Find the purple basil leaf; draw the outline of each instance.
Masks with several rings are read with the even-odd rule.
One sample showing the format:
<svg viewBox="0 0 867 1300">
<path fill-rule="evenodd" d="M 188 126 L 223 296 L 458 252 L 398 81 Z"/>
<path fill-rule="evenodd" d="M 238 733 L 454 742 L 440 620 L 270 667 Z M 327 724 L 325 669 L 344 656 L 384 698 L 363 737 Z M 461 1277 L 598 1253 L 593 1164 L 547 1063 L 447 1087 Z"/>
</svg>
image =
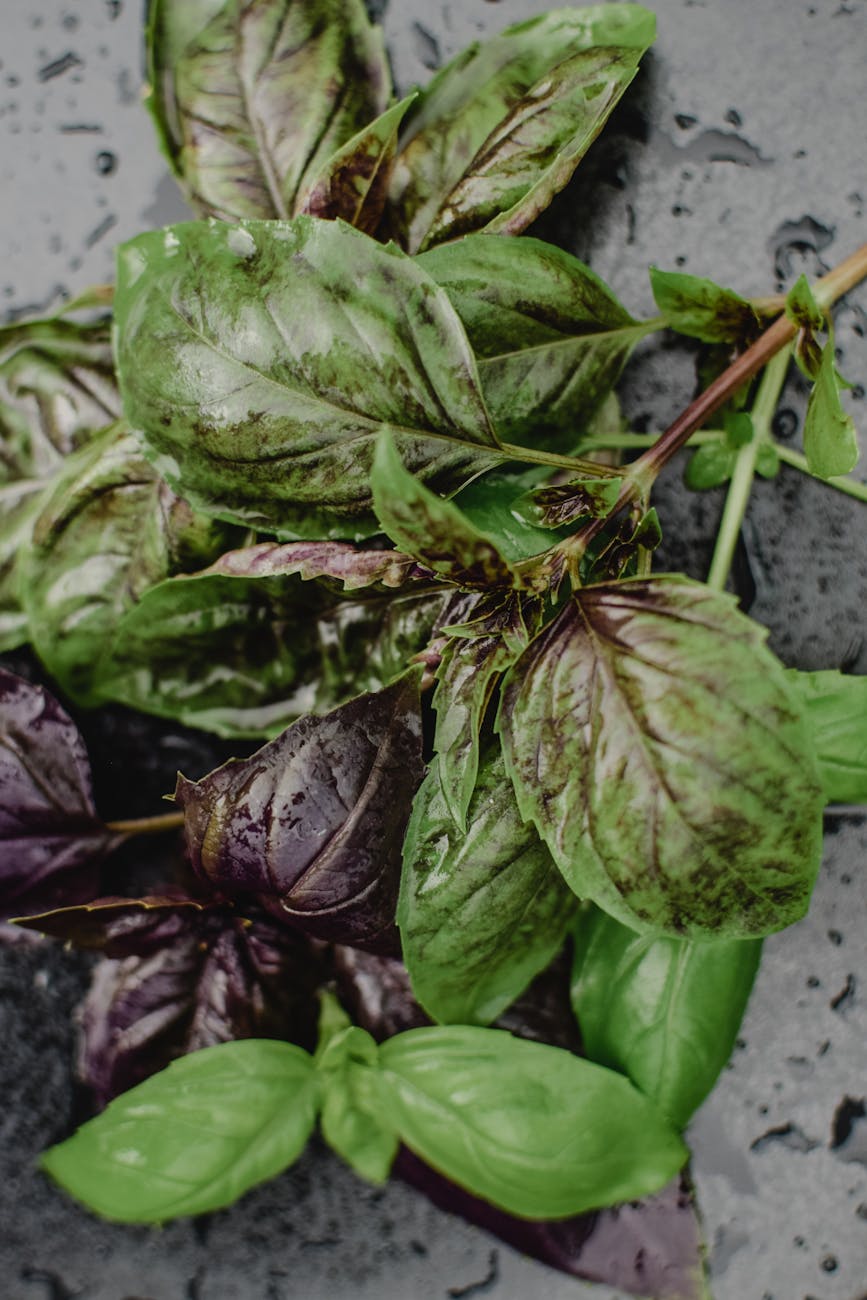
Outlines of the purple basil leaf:
<svg viewBox="0 0 867 1300">
<path fill-rule="evenodd" d="M 220 889 L 260 896 L 285 919 L 315 937 L 386 952 L 398 951 L 394 921 L 402 843 L 414 795 L 423 775 L 420 704 L 417 674 L 412 673 L 382 691 L 361 696 L 323 716 L 307 715 L 247 760 L 229 762 L 195 783 L 179 777 L 175 796 L 185 811 L 187 840 L 194 871 Z"/>
<path fill-rule="evenodd" d="M 100 962 L 83 1007 L 79 1072 L 101 1106 L 181 1055 L 229 1040 L 253 1037 L 288 1038 L 309 1048 L 315 1044 L 317 1005 L 313 994 L 319 972 L 302 937 L 262 916 L 242 920 L 230 907 L 210 906 L 198 909 L 193 904 L 151 899 L 138 903 L 140 913 L 152 923 L 135 930 L 131 923 L 135 902 L 114 901 L 115 918 L 105 923 L 108 950 L 142 953 Z M 126 924 L 130 926 L 125 936 L 116 932 Z M 154 912 L 162 914 L 153 924 Z"/>
<path fill-rule="evenodd" d="M 333 541 L 300 541 L 285 543 L 267 541 L 225 553 L 199 576 L 211 574 L 245 578 L 278 577 L 298 574 L 303 580 L 328 579 L 341 583 L 344 590 L 349 591 L 376 585 L 386 588 L 399 588 L 412 579 L 422 578 L 429 581 L 431 576 L 420 571 L 413 557 L 391 550 L 365 550 L 349 542 Z"/>
<path fill-rule="evenodd" d="M 93 802 L 90 767 L 82 738 L 68 715 L 48 692 L 0 668 L 0 918 L 38 912 L 91 898 L 98 890 L 98 862 L 124 838 L 110 831 L 98 818 Z"/>
<path fill-rule="evenodd" d="M 379 1042 L 407 1030 L 427 1026 L 433 1023 L 414 998 L 408 973 L 402 962 L 394 958 L 374 955 L 355 948 L 336 946 L 333 953 L 338 988 L 341 1000 L 349 1011 L 354 1022 L 363 1028 Z"/>
<path fill-rule="evenodd" d="M 163 893 L 135 899 L 122 897 L 103 896 L 83 905 L 69 906 L 20 918 L 18 924 L 69 943 L 76 947 L 101 950 L 110 958 L 142 957 L 170 945 L 179 937 L 197 932 L 200 925 L 208 923 L 200 914 L 214 912 L 218 904 L 206 904 L 189 896 L 183 890 L 167 887 Z"/>
<path fill-rule="evenodd" d="M 630 1204 L 552 1222 L 523 1220 L 513 1217 L 448 1181 L 402 1146 L 391 1171 L 424 1193 L 435 1205 L 491 1232 L 510 1246 L 572 1276 L 605 1284 L 656 1300 L 699 1300 L 706 1295 L 702 1282 L 702 1248 L 699 1227 L 688 1185 L 676 1178 L 660 1192 Z"/>
</svg>

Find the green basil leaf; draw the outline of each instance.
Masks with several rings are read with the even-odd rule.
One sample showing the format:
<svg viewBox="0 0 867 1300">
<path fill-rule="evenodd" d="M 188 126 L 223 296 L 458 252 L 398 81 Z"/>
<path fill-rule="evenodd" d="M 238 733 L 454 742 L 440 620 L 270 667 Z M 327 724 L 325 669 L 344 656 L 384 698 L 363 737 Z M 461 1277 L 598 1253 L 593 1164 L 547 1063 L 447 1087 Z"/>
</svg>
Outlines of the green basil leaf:
<svg viewBox="0 0 867 1300">
<path fill-rule="evenodd" d="M 651 11 L 636 5 L 612 4 L 557 10 L 511 27 L 491 40 L 471 46 L 438 72 L 421 96 L 402 139 L 390 193 L 389 231 L 411 251 L 481 228 L 518 234 L 538 215 L 565 184 L 635 74 L 640 56 L 654 39 L 655 21 Z"/>
<path fill-rule="evenodd" d="M 163 1 L 152 18 L 150 48 L 154 116 L 165 145 L 190 201 L 202 214 L 230 221 L 240 218 L 288 218 L 299 209 L 330 158 L 389 103 L 390 79 L 380 31 L 370 24 L 362 0 L 230 0 L 219 9 L 197 0 L 188 17 L 178 18 L 170 12 L 179 6 Z"/>
<path fill-rule="evenodd" d="M 515 1038 L 503 1031 L 470 1027 L 440 1027 L 411 1030 L 389 1039 L 379 1049 L 383 1095 L 390 1121 L 408 1147 L 434 1168 L 467 1189 L 511 1213 L 530 1219 L 559 1218 L 637 1197 L 659 1189 L 679 1170 L 688 1156 L 684 1145 L 658 1112 L 625 1078 L 555 1047 Z"/>
<path fill-rule="evenodd" d="M 430 492 L 419 480 L 406 470 L 390 433 L 385 429 L 379 436 L 370 476 L 374 507 L 381 527 L 396 545 L 443 578 L 464 587 L 516 586 L 520 584 L 520 578 L 500 553 L 494 541 L 477 530 L 456 506 Z"/>
<path fill-rule="evenodd" d="M 69 1139 L 45 1152 L 41 1165 L 63 1188 L 103 1217 L 117 1221 L 151 1223 L 208 1212 L 229 1205 L 253 1186 L 278 1174 L 300 1156 L 315 1123 L 318 1096 L 312 1058 L 298 1047 L 284 1042 L 252 1039 L 218 1045 L 187 1055 L 113 1101 L 102 1114 L 85 1124 Z"/>
<path fill-rule="evenodd" d="M 822 478 L 829 478 L 850 473 L 860 457 L 855 426 L 852 419 L 843 409 L 840 399 L 841 382 L 835 364 L 833 341 L 829 340 L 822 350 L 819 366 L 808 402 L 803 431 L 804 449 L 811 472 Z"/>
<path fill-rule="evenodd" d="M 382 1110 L 378 1073 L 378 1047 L 370 1034 L 358 1027 L 351 1026 L 332 1036 L 315 1060 L 322 1088 L 321 1129 L 326 1142 L 363 1178 L 376 1184 L 383 1184 L 387 1179 L 399 1145 L 399 1140 L 392 1127 L 379 1117 Z"/>
<path fill-rule="evenodd" d="M 635 345 L 653 327 L 635 321 L 596 275 L 573 256 L 534 238 L 509 239 L 478 233 L 422 254 L 417 261 L 447 293 L 463 322 L 477 356 L 485 398 L 498 431 L 505 440 L 537 442 L 558 434 L 564 450 L 574 449 L 598 407 L 616 383 Z"/>
<path fill-rule="evenodd" d="M 561 528 L 582 518 L 605 518 L 613 509 L 617 502 L 623 481 L 621 477 L 605 478 L 592 478 L 584 477 L 561 484 L 540 488 L 532 493 L 531 498 L 543 528 Z"/>
<path fill-rule="evenodd" d="M 478 778 L 469 804 L 468 831 L 457 828 L 442 789 L 437 758 L 416 797 L 406 839 L 398 914 L 404 960 L 411 977 L 414 995 L 431 1017 L 445 1023 L 486 1024 L 495 1019 L 557 954 L 577 905 L 534 827 L 520 819 L 498 741 L 488 741 L 478 766 Z"/>
<path fill-rule="evenodd" d="M 626 924 L 694 936 L 748 937 L 780 929 L 804 915 L 820 861 L 822 796 L 804 718 L 781 665 L 765 646 L 766 631 L 737 611 L 732 598 L 674 575 L 582 589 L 529 646 L 508 675 L 497 720 L 522 815 L 535 822 L 571 887 Z"/>
<path fill-rule="evenodd" d="M 227 0 L 185 0 L 181 5 L 174 0 L 147 0 L 146 58 L 149 83 L 146 89 L 146 104 L 152 116 L 161 150 L 176 176 L 181 177 L 178 154 L 182 146 L 182 136 L 174 84 L 175 67 L 186 49 L 223 7 Z"/>
<path fill-rule="evenodd" d="M 438 756 L 438 774 L 442 795 L 456 825 L 463 831 L 470 799 L 475 788 L 479 757 L 479 736 L 483 720 L 500 676 L 514 661 L 530 640 L 525 617 L 538 615 L 536 610 L 526 608 L 515 596 L 500 600 L 493 596 L 481 599 L 470 623 L 455 629 L 447 627 L 444 631 L 450 638 L 443 650 L 433 700 L 436 717 L 434 748 Z"/>
<path fill-rule="evenodd" d="M 821 367 L 822 355 L 822 346 L 816 337 L 816 333 L 826 328 L 825 316 L 814 295 L 806 276 L 802 274 L 787 295 L 785 302 L 785 314 L 798 328 L 794 354 L 797 365 L 807 379 L 814 382 Z"/>
<path fill-rule="evenodd" d="M 832 670 L 807 673 L 789 669 L 787 675 L 802 704 L 817 760 L 826 803 L 867 803 L 867 677 L 846 675 Z"/>
<path fill-rule="evenodd" d="M 757 449 L 755 468 L 757 473 L 762 477 L 768 479 L 773 479 L 779 471 L 780 465 L 780 459 L 778 451 L 772 442 L 764 439 L 759 445 Z"/>
<path fill-rule="evenodd" d="M 30 541 L 20 560 L 19 588 L 37 653 L 66 692 L 80 703 L 93 704 L 101 697 L 100 665 L 121 617 L 149 588 L 169 575 L 208 559 L 227 542 L 228 529 L 196 514 L 157 475 L 141 455 L 137 442 L 122 425 L 109 427 L 68 458 L 43 498 Z"/>
<path fill-rule="evenodd" d="M 760 319 L 750 302 L 731 289 L 721 287 L 711 280 L 679 272 L 666 272 L 652 265 L 650 269 L 651 286 L 654 298 L 669 327 L 680 333 L 710 343 L 743 343 L 756 335 L 761 327 Z"/>
<path fill-rule="evenodd" d="M 287 578 L 229 576 L 207 570 L 203 574 L 169 579 L 149 589 L 119 622 L 110 655 L 100 664 L 100 696 L 232 738 L 265 738 L 275 736 L 304 713 L 328 711 L 357 694 L 381 689 L 401 674 L 414 655 L 426 647 L 449 596 L 422 585 L 395 593 L 374 592 L 359 599 L 344 599 L 318 586 Z"/>
<path fill-rule="evenodd" d="M 400 124 L 417 95 L 415 91 L 387 110 L 360 131 L 330 158 L 319 175 L 311 184 L 300 211 L 324 219 L 341 219 L 371 235 L 375 233 L 383 213 L 396 152 Z"/>
<path fill-rule="evenodd" d="M 722 438 L 699 446 L 692 453 L 687 463 L 684 473 L 684 481 L 691 490 L 706 490 L 720 486 L 730 479 L 735 466 L 736 454 Z"/>
<path fill-rule="evenodd" d="M 750 443 L 756 434 L 751 413 L 744 410 L 730 410 L 725 413 L 724 418 L 725 444 L 731 451 L 736 451 Z"/>
<path fill-rule="evenodd" d="M 528 494 L 550 471 L 544 466 L 522 471 L 493 470 L 471 483 L 456 496 L 455 503 L 474 526 L 492 539 L 503 556 L 512 564 L 531 558 L 548 549 L 554 540 L 549 532 L 539 527 L 535 520 L 536 513 Z"/>
<path fill-rule="evenodd" d="M 52 318 L 0 327 L 0 484 L 25 479 L 44 479 L 61 465 L 64 457 L 88 441 L 93 434 L 118 418 L 120 401 L 114 376 L 109 321 L 104 318 L 84 325 L 59 315 Z"/>
<path fill-rule="evenodd" d="M 4 653 L 29 641 L 29 623 L 21 602 L 19 583 L 21 556 L 31 538 L 33 527 L 42 507 L 44 484 L 37 480 L 24 479 L 0 484 L 0 653 Z"/>
<path fill-rule="evenodd" d="M 759 940 L 724 940 L 713 942 L 640 935 L 597 909 L 587 910 L 576 930 L 571 995 L 586 1054 L 596 1062 L 625 1073 L 681 1129 L 711 1090 L 731 1054 L 759 964 L 762 944 Z"/>
<path fill-rule="evenodd" d="M 435 490 L 450 493 L 502 457 L 481 396 L 475 361 L 458 318 L 445 295 L 412 260 L 341 223 L 298 217 L 292 223 L 252 222 L 233 227 L 195 222 L 141 236 L 121 248 L 116 306 L 118 363 L 126 412 L 133 426 L 142 432 L 157 469 L 195 505 L 215 515 L 286 536 L 324 536 L 374 531 L 369 475 L 377 434 L 389 426 L 408 468 Z"/>
</svg>

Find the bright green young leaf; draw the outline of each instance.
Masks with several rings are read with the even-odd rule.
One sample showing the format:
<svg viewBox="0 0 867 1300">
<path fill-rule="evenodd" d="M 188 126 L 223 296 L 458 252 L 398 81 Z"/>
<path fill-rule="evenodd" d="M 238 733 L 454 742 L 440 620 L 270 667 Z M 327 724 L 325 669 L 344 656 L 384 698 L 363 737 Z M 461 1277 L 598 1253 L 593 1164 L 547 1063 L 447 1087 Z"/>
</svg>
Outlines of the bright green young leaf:
<svg viewBox="0 0 867 1300">
<path fill-rule="evenodd" d="M 853 420 L 843 409 L 840 399 L 841 382 L 835 364 L 833 341 L 829 340 L 824 346 L 814 385 L 808 401 L 803 433 L 804 449 L 811 472 L 825 479 L 849 473 L 857 464 L 859 453 L 856 431 Z"/>
<path fill-rule="evenodd" d="M 750 443 L 755 435 L 755 429 L 751 413 L 745 410 L 729 410 L 724 417 L 725 443 L 731 451 L 736 451 Z"/>
<path fill-rule="evenodd" d="M 374 508 L 381 527 L 402 551 L 412 555 L 426 567 L 447 580 L 468 587 L 512 587 L 520 584 L 520 578 L 500 553 L 494 541 L 477 530 L 456 506 L 432 493 L 413 475 L 406 470 L 389 430 L 383 430 L 379 437 L 370 476 Z"/>
<path fill-rule="evenodd" d="M 141 454 L 137 442 L 122 425 L 109 427 L 68 458 L 40 502 L 41 508 L 19 563 L 19 590 L 37 653 L 66 692 L 80 703 L 93 704 L 100 698 L 100 666 L 120 619 L 150 587 L 176 572 L 205 563 L 225 546 L 232 531 L 196 513 L 159 478 Z"/>
<path fill-rule="evenodd" d="M 741 343 L 754 337 L 760 329 L 760 319 L 749 302 L 731 289 L 724 288 L 707 279 L 679 272 L 665 272 L 656 267 L 650 267 L 651 286 L 654 298 L 669 327 L 680 333 L 711 343 Z"/>
<path fill-rule="evenodd" d="M 780 466 L 780 458 L 776 448 L 773 443 L 764 439 L 759 445 L 757 449 L 755 469 L 762 478 L 771 479 L 777 476 Z"/>
<path fill-rule="evenodd" d="M 317 1108 L 317 1088 L 312 1057 L 292 1044 L 268 1040 L 252 1039 L 226 1043 L 187 1055 L 111 1102 L 104 1112 L 80 1128 L 71 1138 L 45 1152 L 41 1166 L 68 1192 L 105 1218 L 123 1222 L 158 1223 L 172 1218 L 202 1214 L 230 1205 L 254 1185 L 274 1177 L 300 1156 L 314 1126 Z"/>
<path fill-rule="evenodd" d="M 635 74 L 640 57 L 656 36 L 654 14 L 638 5 L 614 4 L 555 10 L 512 26 L 491 40 L 471 46 L 439 71 L 423 92 L 403 134 L 391 187 L 387 230 L 412 252 L 481 228 L 519 234 L 564 186 Z"/>
<path fill-rule="evenodd" d="M 473 1027 L 439 1027 L 412 1030 L 390 1038 L 379 1049 L 383 1099 L 390 1124 L 410 1149 L 448 1178 L 506 1211 L 530 1219 L 560 1218 L 638 1197 L 659 1189 L 683 1166 L 687 1149 L 656 1109 L 621 1076 L 554 1047 L 512 1037 L 503 1031 Z"/>
<path fill-rule="evenodd" d="M 288 218 L 298 211 L 331 157 L 389 104 L 390 79 L 380 31 L 370 24 L 362 0 L 229 0 L 219 8 L 205 0 L 193 0 L 193 6 L 160 0 L 149 24 L 153 114 L 168 154 L 190 200 L 202 214 L 230 221 L 242 218 Z"/>
<path fill-rule="evenodd" d="M 454 502 L 475 527 L 494 540 L 500 553 L 512 564 L 530 558 L 548 549 L 556 539 L 535 522 L 536 512 L 529 494 L 550 471 L 542 466 L 523 471 L 495 470 L 474 481 L 458 494 Z"/>
<path fill-rule="evenodd" d="M 684 472 L 684 481 L 691 490 L 704 490 L 714 488 L 728 481 L 734 469 L 736 455 L 722 438 L 699 446 L 692 452 Z"/>
<path fill-rule="evenodd" d="M 388 426 L 407 468 L 435 491 L 450 493 L 502 457 L 481 394 L 475 361 L 462 327 L 444 292 L 410 259 L 341 223 L 300 217 L 289 223 L 249 222 L 236 227 L 196 222 L 144 235 L 121 248 L 116 306 L 118 362 L 125 409 L 132 426 L 142 433 L 157 469 L 195 505 L 213 514 L 285 536 L 361 535 L 374 530 L 369 476 L 377 435 Z"/>
<path fill-rule="evenodd" d="M 822 795 L 804 717 L 780 664 L 765 646 L 766 631 L 739 613 L 730 597 L 675 575 L 583 588 L 529 646 L 507 677 L 497 722 L 522 816 L 534 821 L 573 890 L 632 927 L 700 937 L 749 937 L 780 929 L 804 915 L 820 861 Z"/>
<path fill-rule="evenodd" d="M 553 436 L 559 449 L 571 451 L 580 441 L 595 411 L 616 383 L 634 346 L 653 326 L 635 321 L 591 269 L 567 253 L 534 238 L 508 239 L 479 233 L 430 250 L 417 260 L 448 295 L 463 322 L 477 357 L 485 398 L 498 431 L 504 439 L 536 444 Z"/>
<path fill-rule="evenodd" d="M 470 620 L 461 627 L 443 629 L 449 639 L 443 650 L 433 701 L 436 717 L 434 748 L 438 756 L 438 776 L 442 795 L 457 827 L 464 831 L 469 802 L 476 784 L 479 756 L 479 736 L 484 718 L 499 679 L 524 649 L 529 639 L 527 623 L 539 620 L 538 602 L 526 602 L 512 595 L 503 599 L 492 593 L 488 598 L 482 597 Z"/>
<path fill-rule="evenodd" d="M 468 830 L 458 829 L 441 787 L 439 762 L 436 758 L 416 798 L 404 848 L 404 865 L 398 914 L 404 960 L 411 977 L 414 995 L 431 1017 L 445 1023 L 486 1024 L 495 1019 L 557 954 L 577 904 L 533 826 L 521 821 L 497 740 L 487 742 L 478 767 L 478 779 L 469 804 Z"/>
<path fill-rule="evenodd" d="M 760 960 L 761 940 L 726 940 L 703 942 L 666 936 L 640 935 L 594 907 L 581 916 L 574 936 L 575 954 L 572 979 L 572 1002 L 579 1023 L 584 1049 L 590 1059 L 623 1073 L 681 1129 L 708 1094 L 731 1054 Z"/>
<path fill-rule="evenodd" d="M 317 585 L 286 577 L 251 577 L 207 571 L 199 575 L 169 579 L 148 590 L 119 624 L 110 654 L 100 667 L 101 696 L 228 737 L 274 737 L 304 713 L 328 711 L 357 694 L 379 690 L 404 672 L 410 659 L 426 646 L 449 597 L 446 589 L 437 593 L 422 585 L 397 592 L 372 591 L 354 599 L 343 598 Z"/>
<path fill-rule="evenodd" d="M 376 1184 L 385 1183 L 400 1144 L 393 1127 L 379 1118 L 382 1109 L 378 1073 L 378 1050 L 375 1040 L 362 1028 L 348 1026 L 333 1035 L 316 1058 L 317 1070 L 322 1089 L 321 1124 L 323 1136 L 332 1149 L 365 1179 Z"/>
<path fill-rule="evenodd" d="M 867 803 L 867 677 L 846 675 L 837 671 L 800 672 L 791 669 L 787 675 L 805 710 L 807 726 L 812 738 L 814 751 L 817 759 L 826 803 Z"/>
<path fill-rule="evenodd" d="M 396 152 L 400 123 L 417 96 L 414 92 L 390 108 L 362 129 L 327 161 L 318 177 L 312 183 L 300 211 L 322 219 L 341 219 L 371 235 L 375 233 L 385 206 L 389 182 Z"/>
</svg>

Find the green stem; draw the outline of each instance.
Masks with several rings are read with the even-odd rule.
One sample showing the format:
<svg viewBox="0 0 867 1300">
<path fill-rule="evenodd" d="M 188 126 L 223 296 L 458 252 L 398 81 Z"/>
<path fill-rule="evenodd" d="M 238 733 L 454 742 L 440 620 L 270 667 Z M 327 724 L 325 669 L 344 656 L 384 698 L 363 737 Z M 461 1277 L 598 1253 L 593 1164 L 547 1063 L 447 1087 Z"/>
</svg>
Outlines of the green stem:
<svg viewBox="0 0 867 1300">
<path fill-rule="evenodd" d="M 661 431 L 645 433 L 602 433 L 597 436 L 590 436 L 582 443 L 582 447 L 589 450 L 642 450 L 651 446 L 661 437 Z M 724 436 L 724 429 L 705 429 L 693 434 L 688 445 L 695 446 L 715 441 Z"/>
<path fill-rule="evenodd" d="M 801 453 L 775 442 L 774 446 L 781 461 L 824 484 L 858 500 L 867 502 L 867 484 L 855 479 L 841 476 L 829 478 L 823 478 L 815 473 L 810 467 L 806 457 Z"/>
<path fill-rule="evenodd" d="M 738 451 L 721 521 L 707 582 L 709 586 L 721 592 L 725 588 L 752 487 L 759 448 L 770 436 L 771 423 L 785 379 L 791 352 L 787 349 L 776 354 L 768 364 L 761 381 L 752 411 L 753 439 Z"/>
<path fill-rule="evenodd" d="M 617 469 L 584 459 L 546 452 L 540 449 L 527 448 L 503 442 L 502 450 L 505 454 L 505 459 L 516 460 L 553 467 L 596 477 L 619 477 L 621 472 Z"/>
<path fill-rule="evenodd" d="M 115 821 L 106 823 L 109 830 L 128 836 L 133 836 L 141 834 L 154 834 L 182 828 L 185 820 L 185 813 L 178 811 L 146 818 Z"/>
</svg>

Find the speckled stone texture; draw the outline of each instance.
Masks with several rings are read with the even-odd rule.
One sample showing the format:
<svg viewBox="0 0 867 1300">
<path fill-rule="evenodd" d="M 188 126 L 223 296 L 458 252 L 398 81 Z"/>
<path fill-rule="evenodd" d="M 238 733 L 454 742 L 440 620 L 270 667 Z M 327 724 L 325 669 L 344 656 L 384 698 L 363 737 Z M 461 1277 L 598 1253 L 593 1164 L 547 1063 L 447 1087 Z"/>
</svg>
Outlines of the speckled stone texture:
<svg viewBox="0 0 867 1300">
<path fill-rule="evenodd" d="M 854 0 L 657 0 L 660 34 L 653 54 L 576 178 L 536 228 L 590 261 L 636 314 L 652 312 L 647 263 L 713 276 L 745 293 L 766 293 L 828 267 L 867 239 L 864 86 L 867 57 L 867 2 Z M 560 1277 L 440 1212 L 402 1185 L 370 1190 L 318 1146 L 291 1173 L 252 1193 L 232 1211 L 157 1231 L 106 1226 L 72 1206 L 33 1170 L 37 1151 L 66 1133 L 83 1108 L 70 1077 L 74 1036 L 69 1014 L 84 986 L 86 961 L 46 945 L 0 950 L 0 1152 L 0 1292 L 6 1300 L 427 1300 L 483 1296 L 491 1300 L 614 1300 L 615 1293 Z M 867 817 L 851 814 L 828 816 L 826 860 L 809 919 L 767 942 L 765 960 L 733 1060 L 688 1134 L 708 1239 L 714 1300 L 863 1300 L 867 1294 L 867 883 Z M 141 10 L 130 0 L 4 0 L 0 47 L 0 318 L 42 308 L 112 274 L 112 246 L 142 229 L 185 216 L 139 101 Z M 777 481 L 758 486 L 745 529 L 734 584 L 752 614 L 770 627 L 773 647 L 790 665 L 867 671 L 867 510 L 784 469 Z M 469 40 L 550 7 L 541 0 L 376 0 L 401 89 L 422 79 Z M 665 338 L 646 345 L 623 386 L 624 407 L 634 428 L 663 428 L 695 391 L 695 352 L 687 343 Z M 657 495 L 666 533 L 664 563 L 703 577 L 722 495 L 686 495 L 671 472 Z M 846 400 L 867 438 L 866 289 L 862 286 L 836 315 L 841 370 L 856 386 Z M 796 378 L 787 387 L 777 432 L 797 444 L 806 391 Z M 142 747 L 151 743 L 148 727 L 119 714 L 98 727 Z M 137 807 L 109 807 L 125 793 L 120 744 L 117 771 L 104 789 L 104 815 L 134 815 Z M 169 770 L 185 762 L 196 742 L 180 732 L 161 741 Z"/>
</svg>

